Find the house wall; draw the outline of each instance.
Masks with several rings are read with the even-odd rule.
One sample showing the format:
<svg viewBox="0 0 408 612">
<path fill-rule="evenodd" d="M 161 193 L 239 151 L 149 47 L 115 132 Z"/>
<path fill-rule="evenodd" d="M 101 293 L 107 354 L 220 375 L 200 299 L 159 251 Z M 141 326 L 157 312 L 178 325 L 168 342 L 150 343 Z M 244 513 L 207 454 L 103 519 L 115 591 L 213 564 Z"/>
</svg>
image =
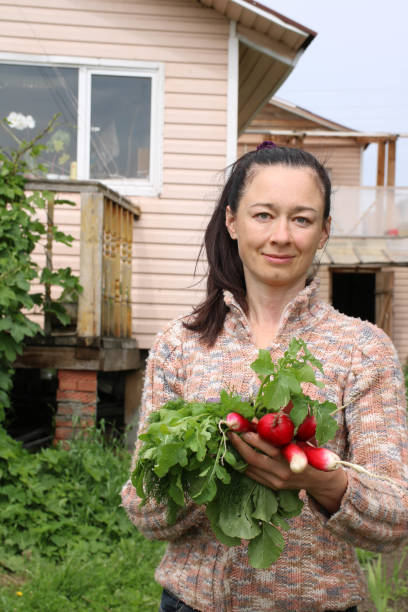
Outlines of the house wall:
<svg viewBox="0 0 408 612">
<path fill-rule="evenodd" d="M 163 188 L 159 198 L 132 198 L 142 209 L 141 219 L 135 223 L 133 274 L 133 329 L 141 348 L 149 347 L 156 333 L 168 320 L 188 311 L 200 301 L 202 293 L 195 285 L 194 270 L 204 227 L 223 177 L 219 172 L 226 166 L 228 45 L 229 23 L 223 16 L 193 0 L 135 0 L 131 2 L 118 2 L 94 0 L 62 0 L 56 5 L 54 0 L 0 0 L 0 52 L 163 62 L 165 75 L 164 97 Z M 79 215 L 67 210 L 65 223 L 72 234 L 79 236 Z M 60 255 L 57 251 L 57 256 L 74 269 L 78 269 L 76 253 Z"/>
<path fill-rule="evenodd" d="M 385 270 L 394 272 L 394 282 L 392 306 L 392 340 L 397 350 L 402 366 L 408 362 L 408 312 L 407 308 L 408 296 L 408 266 L 401 266 L 397 267 L 386 267 Z M 323 265 L 319 267 L 317 275 L 320 281 L 319 296 L 321 300 L 330 303 L 331 299 L 330 293 L 331 289 L 331 275 L 329 266 Z"/>
<path fill-rule="evenodd" d="M 289 146 L 300 146 L 314 155 L 329 169 L 332 183 L 334 185 L 360 186 L 361 164 L 361 146 L 351 139 L 309 137 L 302 142 L 294 140 Z M 261 134 L 245 133 L 240 136 L 238 144 L 238 155 L 242 155 L 248 151 L 255 149 L 265 138 L 274 140 L 273 135 L 268 137 L 267 132 L 263 135 Z M 268 129 L 292 129 L 292 121 L 286 125 L 282 125 L 282 119 L 277 127 L 273 121 L 269 124 Z M 300 129 L 308 129 L 307 122 L 302 119 L 302 125 Z M 250 128 L 257 128 L 255 119 Z M 280 139 L 275 138 L 279 144 Z"/>
<path fill-rule="evenodd" d="M 334 186 L 339 185 L 356 186 L 360 186 L 361 160 L 361 149 L 359 145 L 343 146 L 340 141 L 338 144 L 318 145 L 308 144 L 306 141 L 304 148 L 316 157 L 330 170 L 331 180 Z"/>
</svg>

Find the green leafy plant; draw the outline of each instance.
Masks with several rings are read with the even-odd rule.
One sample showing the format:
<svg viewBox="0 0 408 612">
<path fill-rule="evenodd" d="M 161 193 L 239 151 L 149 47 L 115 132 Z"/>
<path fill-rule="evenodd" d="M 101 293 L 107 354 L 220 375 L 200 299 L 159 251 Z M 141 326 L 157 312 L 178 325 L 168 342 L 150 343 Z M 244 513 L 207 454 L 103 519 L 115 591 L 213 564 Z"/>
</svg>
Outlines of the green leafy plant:
<svg viewBox="0 0 408 612">
<path fill-rule="evenodd" d="M 140 610 L 151 612 L 158 609 L 161 588 L 154 580 L 153 575 L 165 548 L 165 543 L 148 541 L 135 530 L 120 506 L 120 490 L 128 476 L 131 456 L 123 447 L 120 439 L 108 438 L 102 428 L 93 428 L 75 437 L 68 447 L 51 447 L 32 454 L 25 450 L 16 442 L 6 447 L 0 443 L 0 579 L 0 610 L 46 610 L 50 612 L 94 610 Z"/>
<path fill-rule="evenodd" d="M 0 150 L 0 424 L 4 418 L 5 410 L 9 405 L 9 394 L 12 384 L 13 364 L 17 356 L 22 353 L 24 341 L 28 338 L 42 332 L 41 328 L 25 314 L 35 308 L 40 312 L 53 312 L 63 322 L 69 322 L 69 318 L 59 302 L 55 302 L 50 299 L 50 289 L 52 285 L 60 287 L 63 295 L 68 292 L 78 295 L 81 290 L 78 280 L 69 268 L 53 270 L 46 268 L 41 269 L 32 256 L 37 245 L 46 235 L 48 227 L 38 219 L 37 211 L 46 208 L 53 195 L 46 191 L 38 191 L 30 195 L 24 190 L 27 182 L 26 173 L 42 172 L 46 169 L 37 163 L 37 159 L 44 147 L 40 142 L 46 134 L 52 130 L 58 118 L 54 117 L 46 128 L 29 142 L 20 140 L 10 128 L 7 120 L 0 121 L 0 127 L 8 132 L 16 144 L 15 148 Z M 50 230 L 54 241 L 70 245 L 74 239 L 51 225 Z M 31 286 L 33 282 L 45 285 L 44 292 L 32 293 Z M 64 200 L 54 200 L 54 204 L 68 203 Z"/>
<path fill-rule="evenodd" d="M 2 518 L 0 525 L 0 558 L 19 558 L 24 551 L 41 551 L 41 556 L 59 561 L 66 556 L 68 550 L 86 544 L 90 552 L 103 554 L 109 552 L 115 542 L 132 534 L 133 527 L 119 507 L 120 501 L 119 492 L 126 478 L 130 457 L 120 444 L 106 441 L 102 430 L 91 429 L 75 437 L 68 448 L 58 447 L 46 448 L 32 455 L 15 441 L 5 445 L 0 444 L 0 514 Z"/>
<path fill-rule="evenodd" d="M 132 481 L 143 504 L 150 498 L 167 505 L 168 523 L 173 523 L 188 499 L 205 506 L 214 534 L 220 541 L 229 546 L 239 545 L 242 539 L 249 540 L 248 555 L 251 565 L 256 568 L 267 568 L 278 558 L 285 546 L 281 530 L 290 529 L 287 519 L 300 514 L 303 504 L 298 495 L 299 491 L 287 490 L 276 492 L 248 478 L 243 472 L 247 466 L 229 442 L 225 422 L 227 415 L 234 412 L 249 420 L 258 419 L 267 413 L 280 411 L 292 401 L 290 416 L 295 427 L 299 426 L 310 411 L 317 420 L 316 439 L 322 445 L 334 436 L 338 424 L 332 415 L 336 408 L 334 403 L 314 400 L 303 393 L 301 383 L 306 382 L 321 386 L 316 380 L 313 367 L 322 370 L 321 364 L 310 352 L 302 340 L 292 339 L 288 349 L 278 363 L 274 364 L 268 351 L 260 349 L 258 358 L 251 365 L 261 382 L 257 396 L 252 400 L 246 400 L 235 394 L 221 391 L 219 402 L 203 403 L 189 403 L 181 399 L 169 402 L 150 415 L 148 430 L 139 437 L 143 441 L 132 477 Z"/>
</svg>

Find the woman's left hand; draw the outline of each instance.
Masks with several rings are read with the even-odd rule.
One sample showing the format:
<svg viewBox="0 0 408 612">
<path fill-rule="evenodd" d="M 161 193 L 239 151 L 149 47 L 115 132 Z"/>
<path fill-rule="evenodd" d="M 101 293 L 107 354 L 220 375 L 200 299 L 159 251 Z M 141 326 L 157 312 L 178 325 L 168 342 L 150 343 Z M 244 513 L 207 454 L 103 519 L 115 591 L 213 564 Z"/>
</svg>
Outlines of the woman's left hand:
<svg viewBox="0 0 408 612">
<path fill-rule="evenodd" d="M 321 505 L 330 513 L 334 513 L 339 509 L 342 498 L 346 490 L 348 481 L 346 472 L 341 468 L 328 472 L 318 470 L 308 465 L 302 473 L 298 474 L 292 472 L 287 461 L 283 456 L 278 448 L 265 441 L 256 433 L 248 432 L 240 436 L 230 432 L 229 437 L 232 444 L 248 464 L 246 475 L 260 483 L 274 490 L 287 489 L 304 489 Z"/>
</svg>

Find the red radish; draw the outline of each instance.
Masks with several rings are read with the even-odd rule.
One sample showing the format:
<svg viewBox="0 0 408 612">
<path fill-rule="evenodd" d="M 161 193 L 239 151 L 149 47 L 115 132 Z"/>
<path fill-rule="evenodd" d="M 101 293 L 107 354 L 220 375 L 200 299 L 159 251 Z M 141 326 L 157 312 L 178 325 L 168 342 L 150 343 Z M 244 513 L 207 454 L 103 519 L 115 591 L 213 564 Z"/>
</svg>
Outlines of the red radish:
<svg viewBox="0 0 408 612">
<path fill-rule="evenodd" d="M 292 440 L 294 431 L 294 425 L 290 418 L 284 413 L 278 412 L 280 413 L 269 413 L 263 416 L 259 421 L 257 425 L 257 431 L 261 438 L 278 447 L 284 446 Z"/>
<path fill-rule="evenodd" d="M 304 441 L 310 440 L 314 436 L 316 432 L 316 419 L 314 415 L 308 414 L 303 421 L 299 427 L 295 437 L 297 440 Z"/>
<path fill-rule="evenodd" d="M 313 467 L 319 470 L 326 471 L 331 471 L 337 468 L 340 461 L 340 457 L 332 451 L 328 449 L 320 447 L 319 448 L 311 446 L 308 444 L 303 442 L 299 442 L 299 445 L 305 453 L 307 457 L 308 463 Z"/>
<path fill-rule="evenodd" d="M 240 414 L 236 412 L 230 412 L 226 417 L 225 422 L 229 428 L 233 431 L 238 433 L 242 433 L 250 431 L 256 432 L 256 423 L 252 423 Z"/>
<path fill-rule="evenodd" d="M 290 414 L 291 411 L 293 407 L 293 403 L 291 399 L 286 406 L 282 409 L 285 414 Z"/>
<path fill-rule="evenodd" d="M 307 457 L 305 453 L 297 444 L 291 442 L 285 446 L 281 450 L 282 454 L 286 459 L 289 463 L 291 471 L 295 473 L 301 473 L 306 467 L 308 463 Z"/>
</svg>

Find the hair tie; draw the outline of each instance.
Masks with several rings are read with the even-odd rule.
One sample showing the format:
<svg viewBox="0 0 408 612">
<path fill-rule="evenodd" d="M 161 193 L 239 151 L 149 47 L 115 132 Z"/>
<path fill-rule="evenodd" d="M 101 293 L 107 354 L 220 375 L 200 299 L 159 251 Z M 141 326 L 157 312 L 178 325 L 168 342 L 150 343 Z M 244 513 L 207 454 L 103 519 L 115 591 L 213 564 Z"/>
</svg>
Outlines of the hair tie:
<svg viewBox="0 0 408 612">
<path fill-rule="evenodd" d="M 273 148 L 277 146 L 273 141 L 265 141 L 263 142 L 257 146 L 256 151 L 267 148 Z"/>
</svg>

